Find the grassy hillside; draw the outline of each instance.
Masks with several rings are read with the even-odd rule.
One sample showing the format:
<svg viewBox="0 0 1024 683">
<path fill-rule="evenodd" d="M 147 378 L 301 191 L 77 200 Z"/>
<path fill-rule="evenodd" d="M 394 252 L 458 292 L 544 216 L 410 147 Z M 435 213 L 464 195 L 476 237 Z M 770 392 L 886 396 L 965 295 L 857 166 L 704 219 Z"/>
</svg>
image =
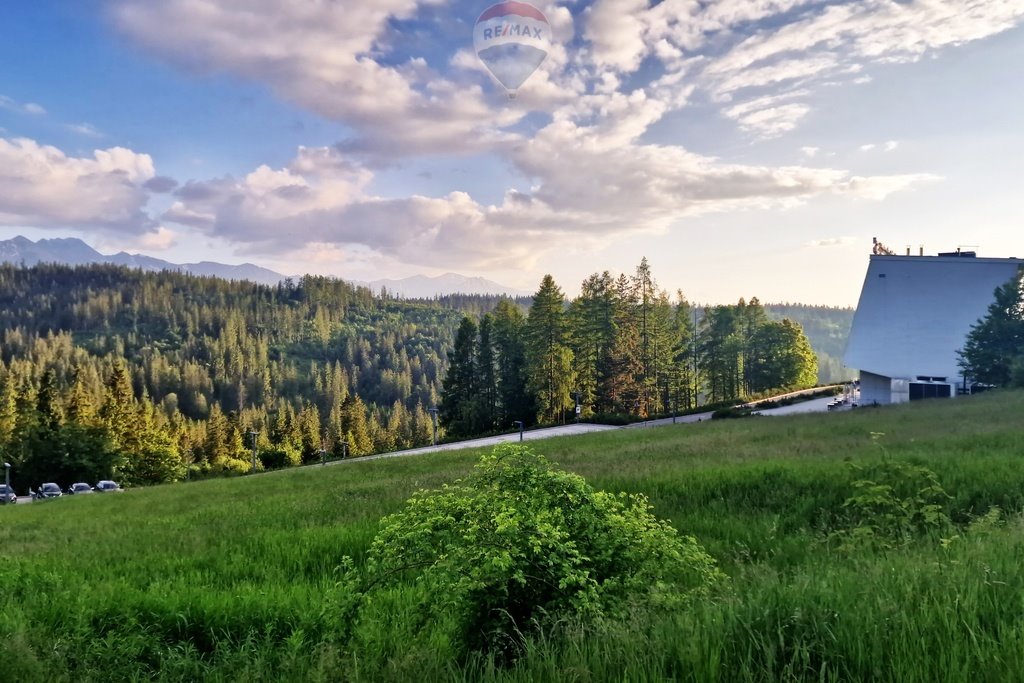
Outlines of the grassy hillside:
<svg viewBox="0 0 1024 683">
<path fill-rule="evenodd" d="M 407 650 L 382 638 L 376 650 L 349 651 L 336 641 L 337 568 L 346 554 L 362 558 L 383 515 L 396 510 L 413 491 L 456 479 L 469 471 L 478 454 L 468 451 L 309 468 L 231 480 L 218 480 L 0 508 L 0 661 L 11 680 L 621 680 L 874 680 L 878 681 L 1013 680 L 1024 667 L 1024 576 L 1018 570 L 1024 551 L 1020 512 L 1024 506 L 1024 430 L 1019 426 L 1024 394 L 1006 394 L 848 413 L 759 419 L 615 432 L 540 442 L 534 448 L 603 489 L 646 493 L 657 514 L 700 540 L 731 578 L 712 597 L 684 613 L 636 615 L 631 621 L 584 634 L 568 623 L 563 637 L 534 640 L 515 667 L 500 669 L 484 658 L 448 662 L 442 651 Z M 887 460 L 916 462 L 932 469 L 949 496 L 943 506 L 958 526 L 940 537 L 920 537 L 893 549 L 841 550 L 822 539 L 839 525 L 859 474 L 851 467 Z M 1002 507 L 1004 522 L 969 524 L 993 506 Z"/>
</svg>

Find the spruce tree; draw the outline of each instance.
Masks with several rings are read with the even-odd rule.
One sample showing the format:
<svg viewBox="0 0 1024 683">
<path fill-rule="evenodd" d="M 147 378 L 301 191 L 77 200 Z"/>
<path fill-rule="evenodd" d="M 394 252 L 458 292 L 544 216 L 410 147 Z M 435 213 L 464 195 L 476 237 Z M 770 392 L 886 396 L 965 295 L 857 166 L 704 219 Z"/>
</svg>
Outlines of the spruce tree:
<svg viewBox="0 0 1024 683">
<path fill-rule="evenodd" d="M 1024 268 L 1013 279 L 995 290 L 994 299 L 988 308 L 986 315 L 973 326 L 968 334 L 964 347 L 959 353 L 959 363 L 965 375 L 974 383 L 1005 387 L 1014 385 L 1024 386 Z"/>
<path fill-rule="evenodd" d="M 477 370 L 477 324 L 468 316 L 464 316 L 455 337 L 453 348 L 448 355 L 449 367 L 442 386 L 443 395 L 439 413 L 440 422 L 450 434 L 458 436 L 468 436 L 477 432 L 477 413 L 479 381 Z"/>
<path fill-rule="evenodd" d="M 568 329 L 565 313 L 565 297 L 550 275 L 545 275 L 538 291 L 534 296 L 527 321 L 527 343 L 528 375 L 531 389 L 536 394 L 538 421 L 552 423 L 564 419 L 565 411 L 572 405 L 571 392 L 575 382 L 572 373 L 572 352 L 568 345 Z"/>
<path fill-rule="evenodd" d="M 533 423 L 536 415 L 535 399 L 528 389 L 527 382 L 526 335 L 526 321 L 520 310 L 509 299 L 501 299 L 494 310 L 494 344 L 498 367 L 497 374 L 499 415 L 498 420 L 499 426 L 510 427 L 514 421 L 521 421 L 528 425 Z"/>
</svg>

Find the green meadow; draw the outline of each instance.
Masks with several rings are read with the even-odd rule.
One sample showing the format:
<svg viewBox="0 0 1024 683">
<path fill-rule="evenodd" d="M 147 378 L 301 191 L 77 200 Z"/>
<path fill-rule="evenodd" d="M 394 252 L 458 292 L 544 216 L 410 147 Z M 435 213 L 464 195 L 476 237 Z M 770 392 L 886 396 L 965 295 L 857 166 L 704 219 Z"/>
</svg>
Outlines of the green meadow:
<svg viewBox="0 0 1024 683">
<path fill-rule="evenodd" d="M 756 418 L 613 432 L 535 442 L 532 448 L 602 490 L 646 494 L 658 515 L 701 543 L 728 577 L 707 596 L 676 612 L 638 612 L 598 628 L 568 620 L 556 629 L 529 637 L 520 657 L 510 664 L 482 655 L 451 657 L 445 646 L 404 648 L 387 619 L 403 620 L 404 611 L 381 612 L 381 624 L 361 624 L 357 645 L 339 638 L 340 564 L 349 555 L 359 567 L 384 515 L 397 511 L 414 491 L 452 481 L 469 473 L 480 452 L 465 451 L 312 467 L 226 480 L 212 480 L 0 508 L 0 669 L 10 681 L 316 681 L 320 680 L 411 681 L 1020 681 L 1024 667 L 1024 393 L 1003 393 L 952 401 L 783 418 Z M 890 544 L 835 542 L 849 515 L 849 500 L 872 465 L 896 462 L 930 469 L 943 489 L 942 512 L 953 523 L 939 533 L 909 534 Z"/>
</svg>

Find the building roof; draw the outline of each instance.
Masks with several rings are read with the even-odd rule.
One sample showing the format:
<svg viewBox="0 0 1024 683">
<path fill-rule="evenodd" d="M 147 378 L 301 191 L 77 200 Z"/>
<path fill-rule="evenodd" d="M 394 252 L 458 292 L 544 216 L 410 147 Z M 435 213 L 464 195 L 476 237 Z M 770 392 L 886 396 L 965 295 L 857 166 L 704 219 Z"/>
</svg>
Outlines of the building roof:
<svg viewBox="0 0 1024 683">
<path fill-rule="evenodd" d="M 914 378 L 918 376 L 946 377 L 953 382 L 960 374 L 957 362 L 957 351 L 962 348 L 970 328 L 984 316 L 997 288 L 1012 279 L 1024 261 L 1011 258 L 991 258 L 871 255 L 843 361 L 849 367 L 889 377 Z"/>
</svg>

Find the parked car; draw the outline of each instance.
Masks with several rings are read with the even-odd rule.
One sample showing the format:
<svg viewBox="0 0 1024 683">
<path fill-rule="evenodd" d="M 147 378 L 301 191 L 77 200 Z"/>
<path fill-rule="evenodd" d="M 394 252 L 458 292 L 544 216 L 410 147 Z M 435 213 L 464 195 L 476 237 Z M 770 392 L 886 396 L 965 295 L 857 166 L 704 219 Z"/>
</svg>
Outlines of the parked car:
<svg viewBox="0 0 1024 683">
<path fill-rule="evenodd" d="M 94 492 L 101 493 L 122 492 L 123 491 L 116 482 L 108 480 L 103 480 L 98 482 L 94 488 Z"/>
<path fill-rule="evenodd" d="M 79 482 L 80 483 L 75 483 L 68 487 L 67 492 L 70 495 L 79 495 L 93 492 L 93 487 L 87 483 Z"/>
<path fill-rule="evenodd" d="M 57 498 L 62 496 L 61 488 L 55 483 L 50 482 L 48 483 L 43 483 L 37 491 L 30 491 L 30 492 L 35 500 L 43 500 Z"/>
<path fill-rule="evenodd" d="M 0 504 L 12 504 L 17 503 L 17 496 L 12 488 L 2 484 L 0 484 Z"/>
</svg>

